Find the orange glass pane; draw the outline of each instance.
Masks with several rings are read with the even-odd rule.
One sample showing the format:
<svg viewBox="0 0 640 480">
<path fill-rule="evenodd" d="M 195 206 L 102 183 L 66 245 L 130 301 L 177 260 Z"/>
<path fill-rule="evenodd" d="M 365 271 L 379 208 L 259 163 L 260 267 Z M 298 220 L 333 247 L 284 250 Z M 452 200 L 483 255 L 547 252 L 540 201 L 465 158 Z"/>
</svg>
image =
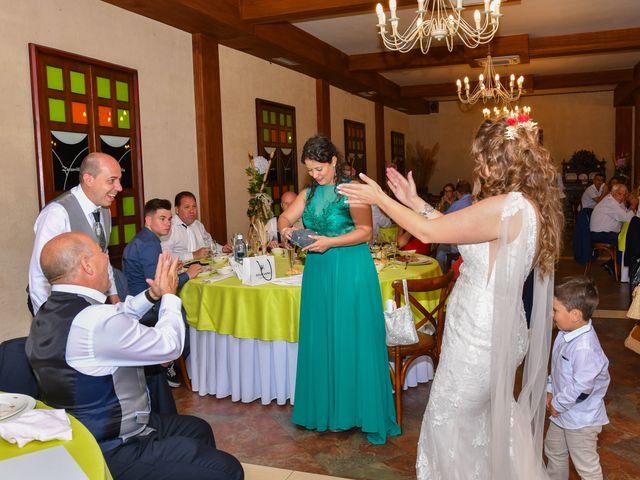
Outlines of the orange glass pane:
<svg viewBox="0 0 640 480">
<path fill-rule="evenodd" d="M 271 132 L 271 142 L 277 142 L 277 131 L 274 129 L 272 129 Z"/>
<path fill-rule="evenodd" d="M 112 108 L 104 106 L 98 106 L 99 120 L 99 125 L 105 127 L 109 127 L 113 126 L 112 113 Z"/>
<path fill-rule="evenodd" d="M 282 190 L 283 195 L 285 192 L 289 191 L 289 186 L 287 185 L 283 185 Z"/>
<path fill-rule="evenodd" d="M 76 124 L 88 124 L 86 103 L 73 102 L 71 103 L 72 111 L 72 122 Z"/>
<path fill-rule="evenodd" d="M 286 143 L 286 132 L 284 131 L 280 131 L 280 142 L 282 143 Z"/>
<path fill-rule="evenodd" d="M 273 188 L 273 199 L 276 200 L 280 198 L 279 190 L 279 186 L 278 185 L 274 185 Z"/>
<path fill-rule="evenodd" d="M 118 199 L 115 200 L 117 201 L 113 201 L 110 206 L 110 210 L 111 216 L 112 218 L 118 216 Z"/>
</svg>

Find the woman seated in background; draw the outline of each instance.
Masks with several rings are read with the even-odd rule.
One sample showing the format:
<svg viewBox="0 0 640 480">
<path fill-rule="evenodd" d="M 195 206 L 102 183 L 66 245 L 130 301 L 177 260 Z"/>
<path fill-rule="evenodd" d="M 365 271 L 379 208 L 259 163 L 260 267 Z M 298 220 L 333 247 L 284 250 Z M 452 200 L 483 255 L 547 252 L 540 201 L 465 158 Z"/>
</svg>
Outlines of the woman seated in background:
<svg viewBox="0 0 640 480">
<path fill-rule="evenodd" d="M 455 196 L 455 186 L 451 183 L 447 183 L 443 188 L 442 195 L 441 199 L 436 209 L 442 213 L 445 213 L 456 199 Z"/>
<path fill-rule="evenodd" d="M 424 243 L 418 239 L 414 237 L 411 233 L 405 230 L 398 226 L 397 243 L 398 249 L 406 251 L 409 250 L 414 250 L 418 254 L 425 255 L 429 255 L 431 250 L 431 244 Z"/>
</svg>

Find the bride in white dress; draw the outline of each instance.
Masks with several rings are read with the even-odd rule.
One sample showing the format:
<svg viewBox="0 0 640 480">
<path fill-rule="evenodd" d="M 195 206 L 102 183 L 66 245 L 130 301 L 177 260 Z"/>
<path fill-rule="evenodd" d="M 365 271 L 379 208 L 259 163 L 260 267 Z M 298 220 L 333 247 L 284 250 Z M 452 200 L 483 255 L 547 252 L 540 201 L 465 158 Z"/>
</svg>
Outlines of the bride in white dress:
<svg viewBox="0 0 640 480">
<path fill-rule="evenodd" d="M 542 443 L 545 408 L 547 366 L 552 320 L 553 270 L 559 254 L 563 221 L 555 170 L 547 150 L 538 143 L 538 127 L 524 115 L 516 118 L 485 121 L 478 130 L 471 149 L 475 164 L 474 193 L 478 201 L 468 208 L 443 216 L 418 196 L 411 174 L 406 179 L 392 168 L 387 170 L 388 184 L 395 195 L 407 208 L 387 196 L 377 184 L 366 176 L 361 176 L 365 184 L 346 184 L 340 189 L 350 203 L 376 204 L 397 223 L 425 243 L 457 243 L 464 262 L 448 304 L 440 361 L 436 372 L 422 426 L 417 455 L 417 475 L 420 480 L 547 479 L 542 456 Z M 531 329 L 527 329 L 522 301 L 523 284 L 531 269 L 536 269 Z M 521 392 L 516 403 L 513 395 L 515 370 L 526 356 Z"/>
</svg>

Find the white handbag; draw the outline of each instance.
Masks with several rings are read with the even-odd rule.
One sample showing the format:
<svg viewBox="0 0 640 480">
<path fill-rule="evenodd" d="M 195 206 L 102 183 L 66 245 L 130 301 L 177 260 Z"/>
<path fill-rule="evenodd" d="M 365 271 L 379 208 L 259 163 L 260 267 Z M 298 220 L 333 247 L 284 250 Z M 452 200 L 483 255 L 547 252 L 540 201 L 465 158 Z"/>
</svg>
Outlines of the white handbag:
<svg viewBox="0 0 640 480">
<path fill-rule="evenodd" d="M 404 291 L 405 305 L 389 312 L 384 312 L 386 333 L 386 342 L 387 346 L 398 346 L 415 344 L 419 341 L 414 319 L 410 304 L 408 294 L 407 281 L 403 279 L 403 287 Z"/>
<path fill-rule="evenodd" d="M 271 255 L 262 255 L 264 256 L 245 257 L 241 262 L 236 262 L 230 259 L 230 263 L 234 271 L 243 284 L 251 286 L 260 285 L 271 281 L 276 278 L 276 273 L 274 257 Z"/>
</svg>

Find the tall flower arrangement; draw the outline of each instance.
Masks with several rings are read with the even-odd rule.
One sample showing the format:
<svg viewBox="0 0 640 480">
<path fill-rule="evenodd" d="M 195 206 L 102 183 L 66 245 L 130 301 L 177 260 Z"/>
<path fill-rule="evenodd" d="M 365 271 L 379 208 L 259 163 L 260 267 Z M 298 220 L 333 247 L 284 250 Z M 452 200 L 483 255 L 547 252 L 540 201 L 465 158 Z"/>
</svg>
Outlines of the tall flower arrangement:
<svg viewBox="0 0 640 480">
<path fill-rule="evenodd" d="M 266 253 L 266 248 L 268 241 L 268 235 L 266 224 L 273 215 L 272 208 L 273 200 L 264 190 L 269 171 L 273 158 L 273 153 L 268 160 L 261 156 L 255 157 L 249 152 L 249 165 L 245 171 L 249 180 L 248 191 L 250 195 L 247 212 L 250 223 L 248 239 L 255 253 L 259 254 L 261 252 Z"/>
</svg>

